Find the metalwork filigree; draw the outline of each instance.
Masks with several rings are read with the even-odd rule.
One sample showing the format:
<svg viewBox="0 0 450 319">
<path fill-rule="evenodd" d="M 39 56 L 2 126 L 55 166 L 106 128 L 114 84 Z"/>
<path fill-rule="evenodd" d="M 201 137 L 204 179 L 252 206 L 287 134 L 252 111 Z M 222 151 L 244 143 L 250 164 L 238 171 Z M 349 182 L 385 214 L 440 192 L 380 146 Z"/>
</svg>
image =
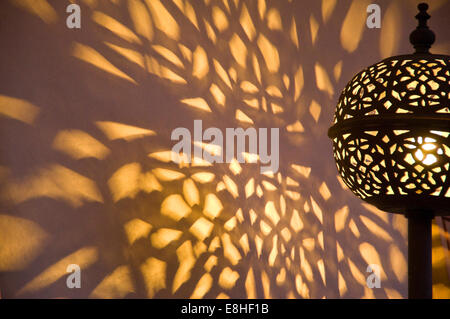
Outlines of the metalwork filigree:
<svg viewBox="0 0 450 319">
<path fill-rule="evenodd" d="M 328 133 L 333 139 L 334 155 L 338 169 L 345 183 L 357 196 L 385 210 L 405 214 L 406 201 L 421 207 L 433 210 L 437 214 L 445 214 L 443 210 L 450 208 L 449 172 L 450 168 L 450 60 L 448 56 L 419 54 L 391 57 L 367 68 L 356 75 L 345 88 L 340 97 L 334 119 L 334 124 Z"/>
</svg>

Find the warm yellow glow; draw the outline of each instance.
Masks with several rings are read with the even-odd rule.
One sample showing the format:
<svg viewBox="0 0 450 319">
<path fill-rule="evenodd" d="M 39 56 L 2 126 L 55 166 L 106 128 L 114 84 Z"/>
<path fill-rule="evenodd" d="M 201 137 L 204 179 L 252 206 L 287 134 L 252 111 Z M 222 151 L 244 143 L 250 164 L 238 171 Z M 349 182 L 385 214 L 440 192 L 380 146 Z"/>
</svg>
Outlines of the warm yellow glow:
<svg viewBox="0 0 450 319">
<path fill-rule="evenodd" d="M 116 122 L 106 121 L 97 121 L 96 124 L 101 131 L 107 136 L 107 138 L 111 140 L 122 139 L 129 141 L 147 136 L 157 135 L 154 131 L 134 126 Z"/>
<path fill-rule="evenodd" d="M 261 282 L 263 287 L 264 297 L 266 299 L 270 299 L 272 298 L 271 293 L 270 281 L 265 271 L 262 271 L 261 274 Z"/>
<path fill-rule="evenodd" d="M 242 81 L 241 84 L 241 88 L 244 92 L 249 93 L 254 93 L 258 92 L 258 88 L 252 83 L 248 81 Z M 252 103 L 250 102 L 246 102 L 250 104 Z M 250 101 L 249 99 L 248 101 Z"/>
<path fill-rule="evenodd" d="M 235 116 L 237 120 L 242 122 L 245 123 L 252 124 L 254 123 L 252 119 L 242 111 L 239 109 L 237 109 L 236 112 L 236 116 Z"/>
<path fill-rule="evenodd" d="M 219 7 L 215 6 L 214 5 L 212 12 L 212 17 L 215 25 L 219 31 L 220 32 L 221 32 L 228 28 L 228 20 L 225 14 Z"/>
<path fill-rule="evenodd" d="M 46 288 L 67 274 L 67 266 L 71 264 L 75 264 L 79 266 L 82 271 L 95 263 L 98 259 L 98 250 L 94 247 L 84 247 L 61 259 L 40 273 L 19 290 L 18 295 L 22 295 L 26 293 L 31 293 Z"/>
<path fill-rule="evenodd" d="M 340 296 L 342 297 L 347 291 L 348 290 L 347 287 L 345 280 L 341 273 L 342 272 L 338 272 L 338 287 Z"/>
<path fill-rule="evenodd" d="M 283 96 L 279 88 L 278 88 L 275 86 L 271 85 L 266 88 L 266 92 L 270 95 L 274 97 L 282 98 Z"/>
<path fill-rule="evenodd" d="M 180 32 L 178 24 L 171 14 L 167 10 L 160 0 L 144 0 L 149 8 L 152 15 L 153 21 L 158 29 L 164 33 L 170 38 L 174 40 L 178 40 L 180 36 Z"/>
<path fill-rule="evenodd" d="M 282 24 L 280 15 L 278 10 L 273 8 L 269 10 L 269 11 L 267 14 L 267 27 L 268 25 L 269 29 L 276 30 L 282 30 Z"/>
<path fill-rule="evenodd" d="M 319 188 L 319 192 L 325 201 L 326 201 L 331 197 L 331 193 L 326 183 L 324 181 Z"/>
<path fill-rule="evenodd" d="M 337 81 L 339 80 L 342 73 L 342 70 L 343 62 L 341 59 L 340 61 L 336 63 L 335 67 L 333 69 L 333 74 L 336 82 Z"/>
<path fill-rule="evenodd" d="M 320 90 L 325 92 L 329 94 L 330 98 L 334 93 L 334 90 L 327 72 L 323 66 L 319 63 L 316 63 L 314 69 L 315 69 L 316 83 L 316 84 L 319 89 Z"/>
<path fill-rule="evenodd" d="M 223 208 L 223 206 L 221 202 L 218 197 L 214 194 L 210 193 L 206 195 L 205 200 L 204 206 L 203 213 L 204 214 L 210 218 L 213 219 L 220 215 L 221 212 Z"/>
<path fill-rule="evenodd" d="M 223 245 L 225 259 L 226 258 L 229 260 L 232 265 L 236 265 L 241 259 L 241 256 L 238 250 L 233 244 L 230 237 L 227 233 L 226 233 L 221 236 Z"/>
<path fill-rule="evenodd" d="M 187 202 L 191 207 L 195 205 L 200 204 L 200 197 L 198 189 L 192 179 L 186 179 L 183 184 L 183 195 Z"/>
<path fill-rule="evenodd" d="M 198 109 L 203 111 L 210 112 L 212 111 L 206 101 L 202 98 L 191 98 L 189 99 L 185 99 L 181 100 L 181 102 L 187 105 Z"/>
<path fill-rule="evenodd" d="M 0 271 L 4 272 L 9 271 L 17 271 L 22 270 L 40 254 L 49 240 L 48 234 L 37 224 L 27 219 L 5 215 L 0 215 Z"/>
<path fill-rule="evenodd" d="M 205 263 L 204 265 L 204 269 L 208 272 L 212 272 L 211 271 L 214 267 L 218 265 L 218 258 L 216 256 L 212 255 L 211 255 Z"/>
<path fill-rule="evenodd" d="M 247 255 L 249 253 L 250 249 L 249 245 L 248 236 L 249 235 L 245 234 L 240 238 L 239 242 L 243 250 L 245 255 Z"/>
<path fill-rule="evenodd" d="M 213 84 L 212 84 L 210 88 L 210 91 L 211 93 L 214 97 L 216 101 L 219 105 L 224 106 L 226 101 L 226 98 L 224 94 L 220 88 L 217 85 Z"/>
<path fill-rule="evenodd" d="M 342 262 L 340 261 L 344 260 L 344 253 L 343 249 L 339 243 L 340 242 L 336 242 L 336 246 L 338 262 Z"/>
<path fill-rule="evenodd" d="M 140 164 L 136 163 L 131 163 L 123 166 L 116 171 L 111 177 L 108 181 L 108 185 L 110 189 L 114 202 L 116 202 L 121 199 L 129 197 L 132 198 L 137 194 L 140 189 L 139 181 L 141 173 L 141 169 Z"/>
<path fill-rule="evenodd" d="M 261 83 L 261 71 L 257 56 L 255 55 L 254 54 L 252 59 L 253 65 L 253 67 L 255 75 L 259 83 Z M 264 107 L 263 109 L 265 110 Z"/>
<path fill-rule="evenodd" d="M 299 133 L 304 132 L 304 128 L 300 121 L 298 119 L 296 122 L 285 127 L 288 132 L 297 132 Z"/>
<path fill-rule="evenodd" d="M 270 72 L 277 72 L 279 68 L 280 63 L 278 51 L 277 49 L 264 35 L 260 34 L 257 41 L 258 46 L 262 54 L 267 67 Z"/>
<path fill-rule="evenodd" d="M 105 41 L 105 44 L 113 50 L 115 51 L 124 57 L 128 60 L 134 63 L 135 63 L 141 67 L 144 68 L 144 57 L 140 54 L 137 52 L 133 50 L 118 46 L 111 43 Z"/>
<path fill-rule="evenodd" d="M 316 216 L 320 222 L 322 225 L 323 223 L 323 214 L 322 210 L 315 200 L 314 200 L 312 196 L 310 196 L 313 212 Z"/>
<path fill-rule="evenodd" d="M 297 293 L 304 298 L 310 298 L 309 289 L 305 282 L 303 281 L 301 276 L 298 273 L 295 278 L 295 285 Z"/>
<path fill-rule="evenodd" d="M 124 226 L 124 229 L 127 237 L 130 244 L 131 245 L 138 239 L 147 237 L 150 232 L 152 228 L 152 225 L 140 219 L 136 218 L 134 218 L 126 223 Z"/>
<path fill-rule="evenodd" d="M 184 4 L 184 13 L 185 15 L 197 29 L 199 29 L 198 24 L 197 18 L 196 17 L 195 12 L 191 4 L 187 1 Z"/>
<path fill-rule="evenodd" d="M 164 66 L 160 65 L 160 73 L 161 77 L 166 79 L 174 83 L 181 84 L 186 84 L 187 82 L 185 79 L 170 69 Z"/>
<path fill-rule="evenodd" d="M 299 43 L 297 31 L 297 27 L 296 24 L 295 19 L 292 19 L 292 23 L 290 32 L 290 36 L 291 40 L 296 47 L 299 48 Z"/>
<path fill-rule="evenodd" d="M 240 276 L 239 276 L 238 272 L 231 270 L 231 268 L 227 267 L 222 270 L 222 271 L 219 277 L 219 284 L 222 288 L 227 289 L 229 289 L 233 288 L 237 280 Z"/>
<path fill-rule="evenodd" d="M 322 0 L 321 8 L 322 18 L 325 24 L 327 22 L 331 16 L 335 8 L 337 1 L 338 0 Z"/>
<path fill-rule="evenodd" d="M 164 181 L 172 181 L 181 179 L 185 177 L 185 175 L 177 171 L 163 168 L 156 168 L 152 170 L 153 173 L 159 180 Z"/>
<path fill-rule="evenodd" d="M 404 255 L 398 246 L 394 244 L 393 243 L 390 247 L 389 254 L 391 266 L 395 275 L 399 282 L 405 282 L 407 278 L 407 263 L 406 259 Z"/>
<path fill-rule="evenodd" d="M 258 0 L 258 10 L 259 16 L 261 20 L 265 18 L 264 17 L 266 12 L 266 0 Z"/>
<path fill-rule="evenodd" d="M 296 171 L 302 175 L 306 178 L 308 178 L 310 174 L 311 170 L 311 168 L 295 164 L 291 164 L 291 167 Z"/>
<path fill-rule="evenodd" d="M 311 15 L 310 18 L 309 23 L 310 21 L 310 30 L 311 34 L 312 44 L 314 46 L 317 37 L 319 25 L 317 21 L 314 16 L 315 15 Z"/>
<path fill-rule="evenodd" d="M 323 259 L 320 259 L 317 263 L 317 267 L 321 276 L 321 280 L 322 279 L 324 285 L 326 285 L 326 278 L 325 271 L 325 267 Z"/>
<path fill-rule="evenodd" d="M 262 184 L 267 191 L 273 191 L 277 190 L 277 187 L 271 183 L 267 181 L 262 181 Z"/>
<path fill-rule="evenodd" d="M 282 285 L 283 285 L 286 279 L 286 272 L 285 268 L 282 268 L 278 275 L 277 274 L 276 281 L 277 285 L 281 286 Z"/>
<path fill-rule="evenodd" d="M 118 267 L 111 273 L 106 276 L 94 289 L 89 296 L 91 298 L 115 299 L 122 298 L 126 297 L 126 295 L 135 291 L 133 282 L 130 270 L 128 266 L 123 265 Z"/>
<path fill-rule="evenodd" d="M 307 280 L 311 282 L 314 280 L 313 273 L 312 269 L 310 264 L 305 256 L 305 254 L 303 248 L 300 247 L 300 266 Z"/>
<path fill-rule="evenodd" d="M 152 246 L 156 248 L 161 249 L 167 246 L 172 242 L 177 240 L 182 236 L 182 232 L 178 230 L 166 228 L 161 228 L 150 236 Z"/>
<path fill-rule="evenodd" d="M 347 205 L 344 206 L 337 211 L 335 213 L 335 228 L 336 232 L 339 232 L 343 230 L 344 229 L 347 218 L 349 211 L 349 209 Z"/>
<path fill-rule="evenodd" d="M 47 0 L 12 0 L 12 3 L 16 5 L 25 9 L 31 13 L 37 16 L 41 19 L 46 23 L 50 24 L 51 23 L 56 23 L 58 20 L 58 15 L 55 9 L 49 4 Z"/>
<path fill-rule="evenodd" d="M 278 212 L 276 209 L 273 201 L 270 201 L 266 203 L 265 208 L 265 214 L 273 224 L 274 225 L 276 226 L 280 220 L 280 217 Z"/>
<path fill-rule="evenodd" d="M 349 226 L 350 229 L 353 234 L 356 238 L 359 238 L 360 237 L 360 233 L 358 228 L 353 219 L 350 219 Z"/>
<path fill-rule="evenodd" d="M 60 151 L 65 153 L 75 159 L 89 158 L 90 157 L 100 159 L 104 159 L 110 152 L 110 150 L 100 142 L 85 132 L 78 130 L 61 130 L 56 136 L 53 142 L 53 148 Z"/>
<path fill-rule="evenodd" d="M 142 274 L 144 280 L 144 284 L 146 288 L 147 296 L 149 298 L 153 298 L 156 293 L 160 290 L 166 288 L 166 270 L 167 266 L 166 263 L 160 260 L 153 257 L 149 257 L 140 267 L 140 270 Z"/>
<path fill-rule="evenodd" d="M 63 166 L 56 164 L 51 164 L 49 166 L 39 169 L 31 176 L 24 177 L 20 180 L 12 181 L 6 188 L 6 196 L 15 203 L 20 203 L 35 198 L 45 197 L 64 201 L 74 207 L 79 207 L 85 202 L 103 202 L 102 196 L 96 185 L 92 180 L 73 171 Z"/>
<path fill-rule="evenodd" d="M 278 255 L 278 246 L 277 248 L 278 237 L 276 234 L 274 237 L 273 235 L 272 245 L 272 249 L 269 255 L 268 261 L 268 265 L 271 267 L 273 267 L 275 263 L 275 261 Z"/>
<path fill-rule="evenodd" d="M 253 39 L 256 33 L 255 27 L 245 4 L 243 4 L 242 11 L 240 18 L 240 22 L 246 34 L 250 40 L 254 40 Z"/>
<path fill-rule="evenodd" d="M 382 238 L 384 241 L 389 242 L 393 241 L 392 237 L 380 226 L 368 217 L 361 215 L 360 218 L 362 222 L 367 228 L 369 232 L 370 232 L 378 238 Z"/>
<path fill-rule="evenodd" d="M 295 88 L 294 99 L 297 100 L 298 100 L 303 89 L 304 83 L 303 69 L 300 65 L 296 73 L 295 74 Z"/>
<path fill-rule="evenodd" d="M 161 214 L 165 215 L 171 218 L 176 221 L 178 221 L 182 218 L 187 216 L 191 211 L 191 209 L 186 203 L 180 195 L 176 194 L 172 194 L 164 199 L 161 205 Z"/>
<path fill-rule="evenodd" d="M 304 238 L 302 242 L 302 246 L 309 251 L 313 251 L 315 247 L 315 242 L 314 238 Z"/>
<path fill-rule="evenodd" d="M 184 67 L 182 62 L 178 56 L 170 50 L 163 46 L 159 45 L 153 45 L 152 48 L 159 54 L 179 68 L 183 68 Z"/>
<path fill-rule="evenodd" d="M 229 45 L 230 47 L 230 51 L 234 58 L 238 63 L 238 64 L 244 68 L 246 67 L 247 49 L 247 48 L 244 43 L 241 39 L 237 34 L 234 34 L 230 41 Z"/>
<path fill-rule="evenodd" d="M 203 241 L 210 236 L 212 231 L 214 227 L 214 224 L 206 219 L 202 217 L 201 217 L 193 224 L 189 230 L 195 236 L 201 241 Z"/>
<path fill-rule="evenodd" d="M 437 157 L 432 154 L 427 154 L 422 162 L 427 165 L 431 165 L 437 162 Z"/>
<path fill-rule="evenodd" d="M 396 2 L 391 2 L 385 11 L 381 25 L 382 25 L 380 37 L 380 41 L 379 45 L 381 58 L 386 58 L 395 55 L 398 47 L 400 37 L 400 33 L 394 30 L 401 30 L 402 19 L 401 18 L 401 10 L 399 4 Z"/>
<path fill-rule="evenodd" d="M 247 276 L 245 282 L 245 289 L 247 294 L 247 298 L 250 299 L 256 299 L 257 297 L 256 293 L 255 280 L 254 276 L 253 269 L 251 266 L 247 274 Z"/>
<path fill-rule="evenodd" d="M 193 58 L 192 75 L 200 79 L 204 78 L 207 74 L 209 70 L 209 67 L 207 55 L 205 51 L 201 46 L 197 46 L 197 47 L 193 53 Z"/>
<path fill-rule="evenodd" d="M 297 210 L 295 209 L 294 208 L 290 222 L 291 227 L 292 227 L 295 232 L 298 232 L 303 229 L 304 225 L 301 219 Z"/>
<path fill-rule="evenodd" d="M 215 44 L 217 40 L 216 34 L 215 33 L 213 29 L 206 19 L 204 19 L 205 26 L 206 28 L 206 32 L 209 39 Z"/>
<path fill-rule="evenodd" d="M 236 198 L 239 196 L 238 187 L 236 183 L 227 175 L 224 175 L 223 178 L 224 183 L 226 188 L 231 195 L 235 198 Z"/>
<path fill-rule="evenodd" d="M 381 278 L 380 279 L 385 281 L 387 277 L 385 272 L 382 266 L 383 264 L 381 261 L 379 254 L 373 245 L 366 242 L 364 242 L 359 245 L 359 251 L 363 259 L 366 261 L 367 265 L 374 264 L 379 265 L 380 267 L 381 275 L 380 273 Z"/>
<path fill-rule="evenodd" d="M 172 151 L 158 151 L 160 152 L 156 152 L 148 154 L 148 156 L 157 160 L 167 163 L 172 161 L 172 159 L 177 157 L 176 153 L 175 153 Z"/>
<path fill-rule="evenodd" d="M 340 37 L 342 47 L 350 53 L 354 52 L 358 47 L 363 33 L 366 28 L 366 20 L 367 16 L 366 13 L 367 6 L 371 3 L 367 0 L 353 0 L 351 5 L 348 11 L 341 28 Z"/>
<path fill-rule="evenodd" d="M 99 11 L 94 11 L 92 15 L 92 20 L 117 35 L 117 36 L 130 42 L 141 44 L 141 42 L 134 32 L 124 25 L 115 19 Z"/>
<path fill-rule="evenodd" d="M 348 263 L 350 271 L 354 279 L 361 285 L 367 286 L 366 285 L 366 277 L 352 261 L 351 259 L 348 259 Z"/>
<path fill-rule="evenodd" d="M 229 76 L 220 62 L 215 59 L 213 59 L 213 62 L 215 70 L 217 74 L 224 83 L 231 89 L 232 89 L 231 81 L 230 80 Z"/>
<path fill-rule="evenodd" d="M 203 298 L 206 293 L 210 290 L 213 284 L 213 279 L 212 277 L 208 272 L 201 277 L 196 286 L 190 298 L 195 299 L 199 299 Z"/>
<path fill-rule="evenodd" d="M 182 55 L 187 61 L 192 62 L 192 52 L 189 48 L 184 45 L 180 43 L 179 42 L 178 47 L 182 54 Z"/>
<path fill-rule="evenodd" d="M 15 119 L 28 124 L 33 124 L 40 110 L 38 107 L 24 100 L 7 96 L 0 95 L 0 115 L 2 115 L 10 118 Z"/>
<path fill-rule="evenodd" d="M 191 275 L 191 271 L 194 266 L 196 260 L 194 256 L 192 245 L 191 241 L 186 241 L 181 245 L 177 248 L 176 252 L 179 262 L 179 266 L 175 275 L 173 282 L 172 292 L 175 293 L 180 287 L 184 283 L 190 279 Z"/>
<path fill-rule="evenodd" d="M 147 10 L 142 2 L 137 0 L 128 0 L 128 7 L 133 24 L 135 29 L 138 34 L 143 36 L 148 40 L 153 40 L 154 32 L 150 17 Z"/>
<path fill-rule="evenodd" d="M 213 173 L 205 172 L 198 172 L 200 173 L 196 173 L 191 176 L 193 180 L 197 182 L 202 184 L 211 182 L 214 180 L 215 176 Z"/>
</svg>

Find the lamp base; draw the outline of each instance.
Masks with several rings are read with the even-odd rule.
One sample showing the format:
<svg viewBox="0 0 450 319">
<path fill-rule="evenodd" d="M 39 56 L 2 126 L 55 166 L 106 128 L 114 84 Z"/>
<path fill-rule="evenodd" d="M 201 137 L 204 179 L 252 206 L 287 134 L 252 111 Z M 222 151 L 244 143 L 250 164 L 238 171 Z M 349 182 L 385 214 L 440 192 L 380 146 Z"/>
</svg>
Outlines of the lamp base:
<svg viewBox="0 0 450 319">
<path fill-rule="evenodd" d="M 429 212 L 420 212 L 414 211 L 406 214 L 408 221 L 408 299 L 432 299 L 432 244 L 431 225 L 433 214 Z"/>
</svg>

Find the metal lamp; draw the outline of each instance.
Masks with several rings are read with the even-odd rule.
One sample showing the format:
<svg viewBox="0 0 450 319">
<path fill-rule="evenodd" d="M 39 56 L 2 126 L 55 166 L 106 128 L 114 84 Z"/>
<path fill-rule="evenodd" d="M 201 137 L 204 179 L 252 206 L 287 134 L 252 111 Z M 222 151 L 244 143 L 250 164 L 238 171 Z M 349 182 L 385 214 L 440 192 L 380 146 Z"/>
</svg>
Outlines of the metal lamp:
<svg viewBox="0 0 450 319">
<path fill-rule="evenodd" d="M 450 56 L 432 54 L 428 51 L 435 39 L 434 33 L 427 27 L 427 21 L 430 17 L 427 12 L 428 7 L 427 3 L 421 3 L 416 18 L 419 22 L 418 26 L 410 35 L 410 41 L 415 49 L 414 54 L 396 56 L 388 58 L 361 71 L 346 85 L 339 98 L 333 124 L 327 133 L 333 142 L 333 151 L 338 171 L 345 183 L 355 195 L 380 209 L 391 213 L 404 214 L 408 219 L 408 290 L 409 298 L 432 298 L 431 239 L 431 222 L 434 216 L 450 215 Z"/>
</svg>

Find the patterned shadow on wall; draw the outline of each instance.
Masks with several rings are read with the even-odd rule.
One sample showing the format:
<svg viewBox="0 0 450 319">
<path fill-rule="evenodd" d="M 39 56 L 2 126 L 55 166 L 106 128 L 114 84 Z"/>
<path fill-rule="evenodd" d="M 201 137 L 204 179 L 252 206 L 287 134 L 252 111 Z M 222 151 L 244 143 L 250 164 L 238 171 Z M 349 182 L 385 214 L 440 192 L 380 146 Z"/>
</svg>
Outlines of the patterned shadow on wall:
<svg viewBox="0 0 450 319">
<path fill-rule="evenodd" d="M 289 1 L 257 0 L 189 1 L 179 0 L 79 1 L 82 9 L 82 28 L 78 33 L 61 30 L 65 17 L 63 4 L 40 1 L 11 1 L 28 11 L 9 5 L 8 10 L 42 29 L 38 34 L 52 34 L 35 54 L 53 48 L 52 54 L 68 69 L 61 73 L 53 61 L 43 62 L 31 76 L 43 82 L 34 84 L 49 94 L 21 94 L 12 84 L 0 93 L 0 114 L 7 130 L 2 133 L 3 148 L 11 144 L 4 135 L 18 132 L 17 143 L 7 149 L 11 155 L 1 158 L 1 173 L 4 177 L 0 223 L 0 286 L 5 297 L 190 298 L 261 298 L 406 297 L 406 225 L 403 217 L 389 215 L 356 200 L 337 177 L 326 132 L 331 120 L 333 102 L 352 70 L 347 71 L 364 36 L 365 19 L 358 17 L 363 1 L 346 2 L 338 7 L 335 0 L 316 1 L 303 4 Z M 195 119 L 202 119 L 205 127 L 280 127 L 280 171 L 261 175 L 259 165 L 251 163 L 211 164 L 197 158 L 191 163 L 174 164 L 171 160 L 171 131 L 178 126 L 191 128 Z M 66 265 L 79 264 L 82 270 L 82 289 L 69 291 L 65 286 Z M 367 264 L 379 264 L 382 269 L 382 289 L 370 289 L 366 287 Z M 71 90 L 52 90 L 48 85 L 60 82 L 68 81 Z M 204 142 L 196 144 L 206 152 L 221 151 Z M 376 41 L 369 49 L 379 52 Z M 247 160 L 257 155 L 246 153 Z"/>
</svg>

